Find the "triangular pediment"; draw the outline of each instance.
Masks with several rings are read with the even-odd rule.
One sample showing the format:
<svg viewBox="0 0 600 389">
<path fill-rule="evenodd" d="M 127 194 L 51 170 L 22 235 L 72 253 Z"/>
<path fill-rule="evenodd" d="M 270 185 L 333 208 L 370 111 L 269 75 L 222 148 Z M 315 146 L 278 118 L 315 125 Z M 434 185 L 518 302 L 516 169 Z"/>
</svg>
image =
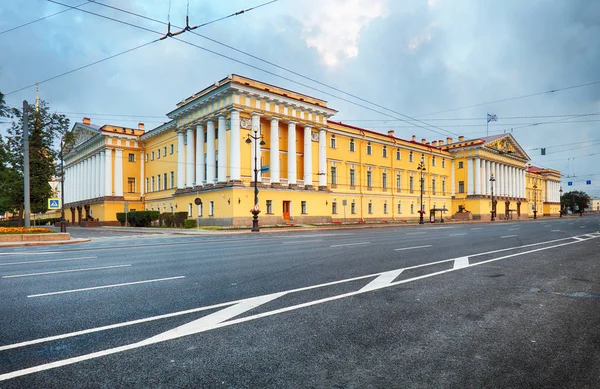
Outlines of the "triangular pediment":
<svg viewBox="0 0 600 389">
<path fill-rule="evenodd" d="M 506 134 L 489 140 L 485 139 L 484 147 L 491 149 L 499 154 L 503 155 L 507 155 L 512 157 L 529 161 L 530 159 L 526 152 L 519 145 L 511 134 Z"/>
<path fill-rule="evenodd" d="M 100 134 L 100 131 L 87 126 L 83 125 L 79 123 L 76 123 L 72 131 L 74 136 L 74 148 L 82 144 L 91 138 Z"/>
</svg>

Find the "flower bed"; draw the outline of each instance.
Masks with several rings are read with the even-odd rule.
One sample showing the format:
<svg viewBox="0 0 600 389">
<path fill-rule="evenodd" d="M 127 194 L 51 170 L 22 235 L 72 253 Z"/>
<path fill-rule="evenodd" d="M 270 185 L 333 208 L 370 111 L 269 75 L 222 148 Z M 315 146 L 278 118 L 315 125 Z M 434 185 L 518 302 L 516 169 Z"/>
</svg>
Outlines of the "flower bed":
<svg viewBox="0 0 600 389">
<path fill-rule="evenodd" d="M 32 227 L 34 228 L 16 227 L 0 227 L 0 234 L 31 234 L 50 233 L 54 233 L 54 231 L 46 228 Z"/>
</svg>

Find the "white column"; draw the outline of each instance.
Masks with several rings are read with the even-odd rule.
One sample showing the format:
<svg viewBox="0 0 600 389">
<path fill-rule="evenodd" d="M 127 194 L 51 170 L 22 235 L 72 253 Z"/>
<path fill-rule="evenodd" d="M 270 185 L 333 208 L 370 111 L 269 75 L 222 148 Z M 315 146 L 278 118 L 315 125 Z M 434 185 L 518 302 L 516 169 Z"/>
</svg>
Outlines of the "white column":
<svg viewBox="0 0 600 389">
<path fill-rule="evenodd" d="M 474 194 L 478 194 L 477 195 L 481 194 L 481 161 L 479 157 L 474 159 L 475 167 L 475 189 Z"/>
<path fill-rule="evenodd" d="M 90 199 L 92 196 L 92 164 L 91 157 L 86 158 L 86 166 L 85 181 L 86 185 L 85 191 L 86 189 L 86 194 L 85 199 Z"/>
<path fill-rule="evenodd" d="M 102 150 L 99 154 L 100 175 L 99 180 L 99 195 L 102 197 L 106 195 L 106 188 L 105 190 L 106 182 L 106 154 L 105 150 Z"/>
<path fill-rule="evenodd" d="M 143 151 L 141 151 L 140 154 L 140 179 L 138 184 L 139 188 L 140 196 L 144 196 L 145 192 L 145 156 Z M 166 187 L 166 182 L 165 185 Z"/>
<path fill-rule="evenodd" d="M 97 176 L 96 172 L 97 168 L 96 162 L 96 156 L 94 153 L 91 158 L 91 167 L 92 169 L 90 177 L 91 179 L 91 194 L 90 198 L 94 198 L 97 197 Z"/>
<path fill-rule="evenodd" d="M 217 182 L 226 182 L 227 180 L 226 176 L 227 172 L 227 143 L 226 122 L 225 117 L 222 115 L 218 117 L 218 148 L 217 153 L 218 161 Z"/>
<path fill-rule="evenodd" d="M 455 162 L 453 159 L 451 162 L 451 196 L 454 197 L 455 195 Z"/>
<path fill-rule="evenodd" d="M 105 165 L 105 196 L 113 196 L 113 191 L 112 186 L 113 180 L 112 157 L 112 149 L 106 148 Z"/>
<path fill-rule="evenodd" d="M 270 183 L 280 183 L 280 174 L 279 151 L 279 119 L 275 118 L 271 118 L 270 125 Z"/>
<path fill-rule="evenodd" d="M 513 197 L 517 197 L 517 180 L 516 167 L 513 167 L 511 168 L 512 172 L 512 195 Z"/>
<path fill-rule="evenodd" d="M 496 180 L 495 184 L 496 196 L 500 196 L 500 183 L 501 179 L 500 174 L 500 164 L 497 162 L 494 163 L 495 176 Z"/>
<path fill-rule="evenodd" d="M 509 165 L 507 168 L 508 168 L 508 193 L 509 197 L 512 197 L 513 195 L 513 184 L 514 182 L 512 174 L 512 166 Z"/>
<path fill-rule="evenodd" d="M 184 149 L 185 145 L 184 134 L 181 130 L 177 132 L 178 143 L 177 148 L 177 189 L 181 189 L 185 187 L 184 164 Z"/>
<path fill-rule="evenodd" d="M 255 144 L 261 140 L 252 139 L 251 145 L 251 161 L 250 165 L 252 169 L 250 173 L 251 177 L 251 182 L 254 182 L 254 169 L 258 169 L 257 179 L 260 183 L 261 179 L 261 174 L 260 170 L 261 164 L 261 153 L 260 146 Z M 256 113 L 252 113 L 252 131 L 252 136 L 259 136 L 259 138 L 261 134 L 260 121 L 260 115 Z M 256 167 L 255 164 L 255 155 L 258 150 L 258 154 L 256 157 Z"/>
<path fill-rule="evenodd" d="M 485 160 L 485 170 L 484 176 L 485 188 L 485 195 L 489 195 L 490 193 L 490 180 L 489 182 L 490 176 L 490 162 L 489 160 Z"/>
<path fill-rule="evenodd" d="M 288 125 L 288 184 L 297 184 L 296 151 L 296 122 L 289 122 Z"/>
<path fill-rule="evenodd" d="M 196 170 L 195 181 L 197 186 L 202 186 L 205 180 L 205 154 L 204 147 L 205 139 L 204 126 L 201 124 L 196 126 L 196 151 L 195 158 Z"/>
<path fill-rule="evenodd" d="M 206 179 L 208 184 L 214 184 L 216 177 L 216 171 L 215 144 L 215 129 L 213 120 L 207 120 L 207 154 L 206 159 L 207 171 L 207 175 Z"/>
<path fill-rule="evenodd" d="M 500 172 L 501 178 L 501 194 L 502 196 L 506 196 L 507 178 L 506 169 L 506 165 L 502 164 L 501 165 L 501 174 Z"/>
<path fill-rule="evenodd" d="M 115 149 L 115 169 L 114 167 L 115 173 L 115 180 L 114 184 L 115 188 L 114 192 L 117 197 L 123 196 L 123 168 L 122 159 L 123 149 Z"/>
<path fill-rule="evenodd" d="M 230 144 L 229 157 L 230 181 L 241 181 L 241 163 L 240 136 L 241 138 L 240 129 L 240 112 L 237 110 L 232 110 L 230 116 Z"/>
<path fill-rule="evenodd" d="M 101 185 L 103 178 L 102 174 L 101 173 L 101 168 L 102 162 L 100 153 L 99 151 L 96 155 L 96 177 L 95 182 L 96 180 L 95 188 L 96 190 L 95 197 L 101 197 L 102 195 L 101 189 Z"/>
<path fill-rule="evenodd" d="M 74 168 L 73 176 L 74 180 L 73 195 L 73 201 L 79 201 L 79 196 L 80 196 L 79 192 L 81 187 L 81 183 L 79 179 L 80 178 L 79 173 L 79 166 L 80 168 L 79 162 L 74 165 L 73 170 Z"/>
<path fill-rule="evenodd" d="M 187 136 L 186 159 L 186 180 L 185 187 L 192 187 L 194 182 L 194 128 L 190 127 L 187 130 Z"/>
<path fill-rule="evenodd" d="M 305 125 L 304 130 L 304 185 L 307 186 L 312 185 L 312 148 L 311 131 L 311 127 Z"/>
<path fill-rule="evenodd" d="M 82 201 L 84 198 L 85 181 L 84 178 L 85 177 L 84 166 L 85 164 L 83 159 L 78 165 L 79 165 L 79 171 L 78 176 L 79 174 L 78 187 L 78 191 L 79 197 L 78 201 Z"/>
<path fill-rule="evenodd" d="M 319 163 L 319 186 L 324 188 L 327 184 L 327 167 L 326 163 L 327 159 L 326 150 L 327 152 L 326 143 L 326 131 L 323 127 L 319 131 L 319 155 L 318 159 Z"/>
<path fill-rule="evenodd" d="M 474 186 L 475 188 L 474 181 L 474 172 L 473 174 L 474 168 L 474 163 L 473 158 L 468 158 L 467 171 L 468 182 L 467 183 L 468 187 L 467 194 L 470 195 L 474 194 Z"/>
</svg>

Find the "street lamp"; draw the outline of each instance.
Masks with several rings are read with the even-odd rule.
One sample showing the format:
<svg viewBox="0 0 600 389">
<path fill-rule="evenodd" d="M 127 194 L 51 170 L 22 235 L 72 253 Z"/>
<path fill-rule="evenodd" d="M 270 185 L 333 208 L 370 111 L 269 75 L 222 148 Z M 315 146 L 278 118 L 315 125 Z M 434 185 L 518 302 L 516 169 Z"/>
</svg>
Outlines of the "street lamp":
<svg viewBox="0 0 600 389">
<path fill-rule="evenodd" d="M 419 164 L 417 168 L 417 170 L 421 171 L 421 183 L 420 204 L 420 209 L 419 214 L 420 212 L 419 224 L 424 224 L 424 217 L 423 200 L 424 178 L 424 172 L 426 171 L 424 157 L 422 156 Z"/>
<path fill-rule="evenodd" d="M 252 232 L 259 232 L 258 217 L 260 211 L 258 203 L 258 188 L 257 184 L 258 176 L 258 171 L 257 160 L 258 152 L 257 147 L 259 143 L 258 141 L 260 138 L 260 146 L 266 145 L 262 136 L 258 134 L 258 129 L 256 126 L 253 130 L 253 134 L 249 134 L 245 142 L 250 145 L 254 139 L 254 142 L 254 179 L 254 205 L 251 211 L 253 215 Z"/>
<path fill-rule="evenodd" d="M 533 212 L 534 216 L 533 219 L 537 219 L 537 185 L 535 184 L 533 185 L 534 193 L 534 208 Z"/>
<path fill-rule="evenodd" d="M 563 190 L 561 185 L 559 190 L 560 196 L 560 209 L 559 218 L 562 218 L 563 216 L 563 209 L 562 200 L 562 196 Z"/>
<path fill-rule="evenodd" d="M 64 180 L 65 176 L 64 167 L 64 157 L 65 137 L 66 134 L 61 137 L 60 142 L 60 149 L 61 171 L 61 211 L 60 228 L 60 232 L 65 234 L 66 230 L 66 226 L 64 208 Z"/>
<path fill-rule="evenodd" d="M 495 221 L 495 214 L 494 195 L 494 187 L 493 185 L 496 180 L 493 173 L 492 173 L 489 180 L 490 181 L 491 189 L 491 200 L 492 204 L 491 211 L 491 221 Z"/>
</svg>

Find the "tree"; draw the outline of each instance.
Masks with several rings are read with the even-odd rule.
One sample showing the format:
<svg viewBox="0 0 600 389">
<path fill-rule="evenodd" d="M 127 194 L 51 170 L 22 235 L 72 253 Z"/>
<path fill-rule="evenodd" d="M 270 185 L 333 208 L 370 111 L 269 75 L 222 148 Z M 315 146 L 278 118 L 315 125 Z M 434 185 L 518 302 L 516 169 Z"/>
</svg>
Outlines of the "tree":
<svg viewBox="0 0 600 389">
<path fill-rule="evenodd" d="M 582 191 L 573 191 L 562 194 L 561 202 L 564 210 L 570 209 L 572 213 L 579 212 L 583 212 L 584 209 L 588 208 L 591 202 L 591 197 Z"/>
<path fill-rule="evenodd" d="M 41 101 L 38 109 L 28 106 L 29 122 L 29 149 L 30 171 L 30 191 L 31 211 L 35 213 L 47 211 L 47 199 L 52 196 L 52 190 L 49 183 L 58 173 L 57 159 L 59 151 L 55 151 L 55 142 L 68 132 L 69 122 L 65 115 L 51 113 L 47 102 Z M 12 125 L 8 130 L 8 135 L 5 141 L 0 146 L 6 162 L 4 171 L 8 178 L 4 185 L 0 185 L 0 195 L 4 208 L 12 210 L 18 209 L 22 219 L 24 206 L 23 185 L 23 153 L 22 149 L 23 139 L 23 111 L 14 107 L 10 112 L 13 119 Z"/>
</svg>

